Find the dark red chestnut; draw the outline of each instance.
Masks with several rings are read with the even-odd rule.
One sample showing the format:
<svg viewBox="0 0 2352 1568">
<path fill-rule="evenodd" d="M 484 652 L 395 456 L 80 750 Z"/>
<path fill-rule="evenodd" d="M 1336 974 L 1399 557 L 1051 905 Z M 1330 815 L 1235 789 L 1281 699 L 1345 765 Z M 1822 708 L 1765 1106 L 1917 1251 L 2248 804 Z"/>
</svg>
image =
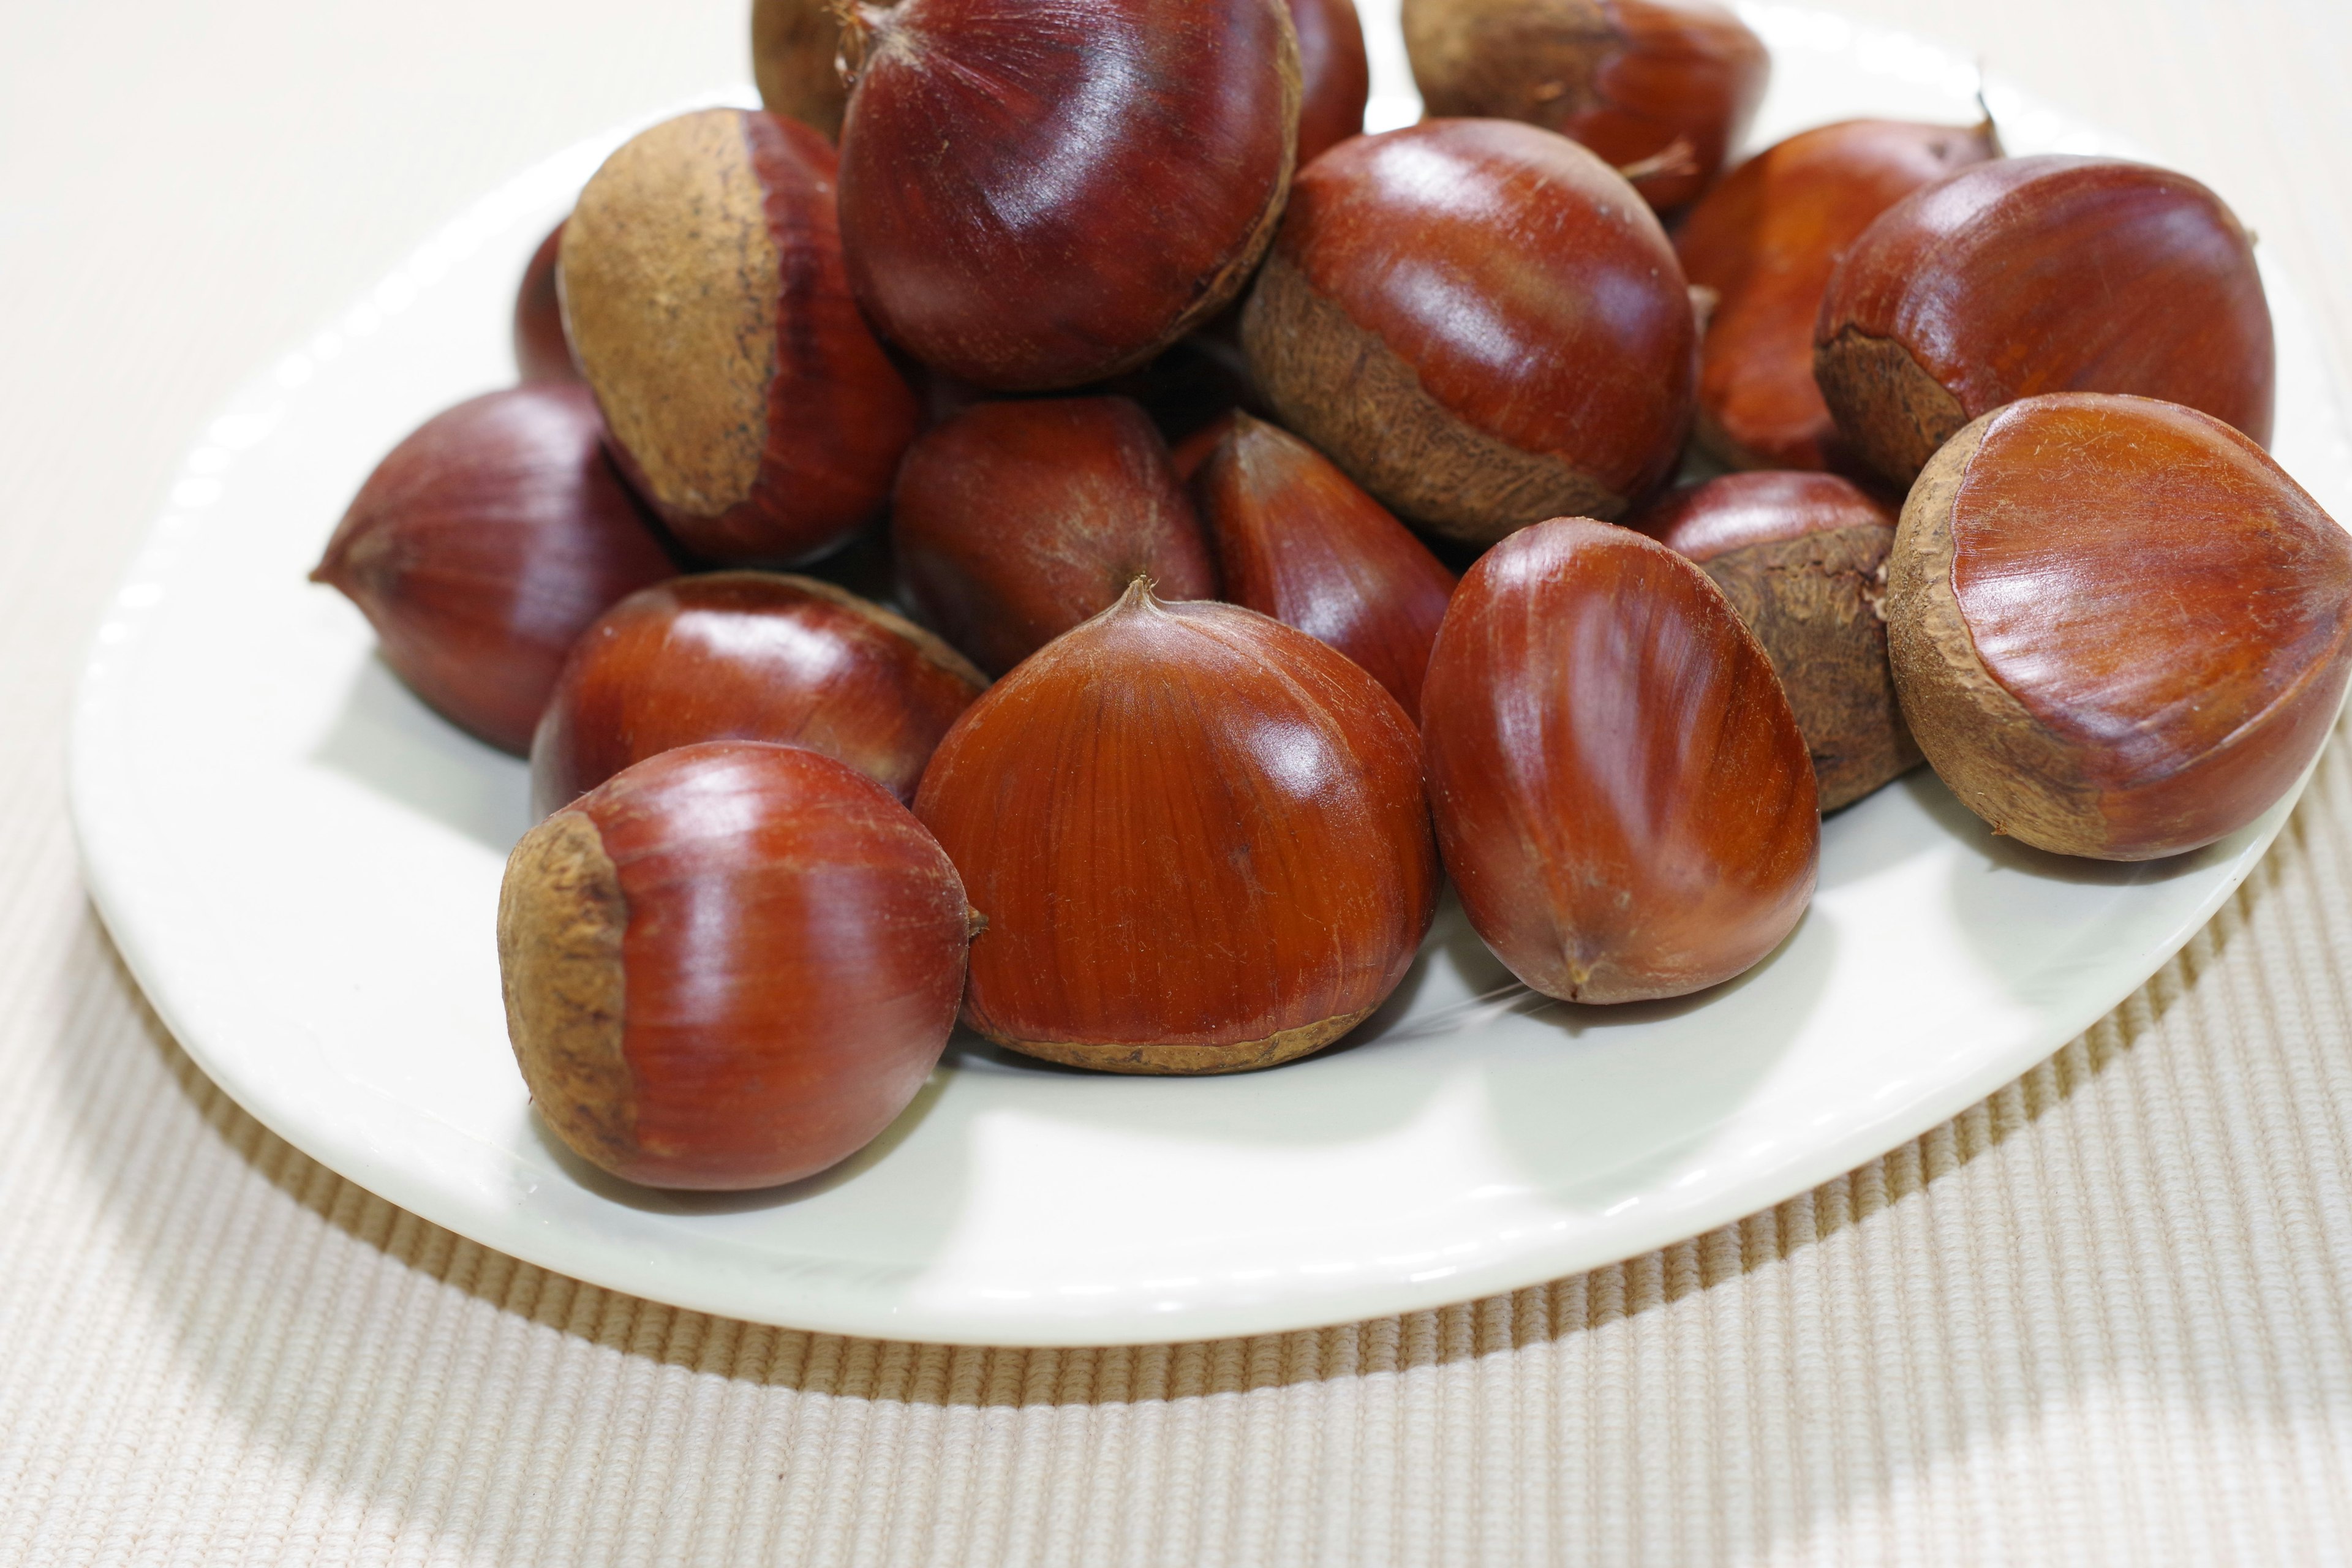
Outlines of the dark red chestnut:
<svg viewBox="0 0 2352 1568">
<path fill-rule="evenodd" d="M 1380 680 L 1409 715 L 1417 715 L 1429 652 L 1454 584 L 1454 576 L 1413 535 L 1312 447 L 1274 426 L 1237 414 L 1225 437 L 1205 460 L 1194 482 L 1194 493 L 1217 560 L 1225 598 L 1300 629 L 1337 648 Z"/>
<path fill-rule="evenodd" d="M 909 802 L 932 750 L 952 722 L 987 685 L 984 676 L 940 639 L 877 605 L 815 579 L 760 572 L 730 572 L 677 579 L 634 595 L 607 612 L 575 643 L 539 725 L 531 751 L 534 807 L 541 816 L 553 811 L 635 763 L 683 745 L 722 738 L 801 745 L 847 763 Z"/>
<path fill-rule="evenodd" d="M 340 588 L 364 613 L 379 636 L 383 660 L 431 707 L 475 735 L 510 752 L 524 752 L 566 653 L 578 634 L 614 602 L 677 571 L 601 449 L 604 426 L 585 387 L 543 382 L 485 395 L 436 416 L 394 448 L 362 486 L 310 578 Z"/>
<path fill-rule="evenodd" d="M 1243 335 L 1257 380 L 1283 425 L 1308 439 L 1394 512 L 1444 534 L 1479 542 L 1563 511 L 1613 519 L 1670 472 L 1690 423 L 1696 324 L 1679 266 L 1657 220 L 1619 174 L 1566 137 L 1507 121 L 1435 121 L 1339 144 L 1301 173 L 1277 238 L 1243 315 Z"/>
<path fill-rule="evenodd" d="M 1709 0 L 1403 0 L 1402 21 L 1415 79 L 1432 117 L 1491 116 L 1527 121 L 1570 135 L 1617 167 L 1627 168 L 1649 205 L 1662 212 L 1689 202 L 1710 185 L 1761 103 L 1771 65 L 1765 46 L 1727 6 Z"/>
<path fill-rule="evenodd" d="M 940 745 L 918 795 L 917 812 L 953 858 L 988 926 L 973 945 L 965 1019 L 1006 1047 L 1071 1065 L 1141 1073 L 1223 1072 L 1270 1066 L 1321 1048 L 1363 1019 L 1402 980 L 1433 917 L 1439 875 L 1421 786 L 1421 744 L 1406 714 L 1373 679 L 1327 645 L 1252 611 L 1219 603 L 1160 604 L 1139 580 L 1116 606 L 1040 650 L 975 703 Z"/>
<path fill-rule="evenodd" d="M 1675 552 L 1633 531 L 1571 518 L 1525 530 L 1485 554 L 1458 587 L 1433 654 L 1423 701 L 1431 802 L 1444 861 L 1473 926 L 1518 978 L 1548 996 L 1608 1004 L 1680 995 L 1730 979 L 1770 953 L 1800 920 L 1816 884 L 1819 837 L 1814 780 L 1802 735 L 1764 652 L 1707 576 Z"/>
<path fill-rule="evenodd" d="M 834 140 L 839 137 L 847 92 L 837 66 L 842 28 L 835 0 L 753 0 L 751 14 L 751 55 L 754 75 L 764 108 L 770 112 L 795 119 Z"/>
<path fill-rule="evenodd" d="M 1907 197 L 1876 219 L 1838 265 L 1823 298 L 1815 330 L 1815 377 L 1842 433 L 1878 471 L 1907 487 L 1934 452 L 1971 420 L 2021 397 L 2064 391 L 2134 394 L 2200 408 L 2266 445 L 2273 419 L 2274 363 L 2272 323 L 2250 237 L 2210 190 L 2180 174 L 2115 159 L 2052 155 L 1999 160 L 1963 170 Z"/>
<path fill-rule="evenodd" d="M 556 277 L 558 255 L 564 226 L 560 221 L 541 243 L 529 262 L 518 291 L 513 323 L 514 352 L 520 376 L 522 381 L 575 382 L 581 379 L 564 334 Z"/>
<path fill-rule="evenodd" d="M 1370 87 L 1369 65 L 1360 22 L 1352 0 L 1287 0 L 1297 39 L 1302 78 L 1302 94 L 1297 139 L 1296 164 L 1301 168 L 1335 143 L 1361 133 Z"/>
<path fill-rule="evenodd" d="M 842 134 L 841 218 L 857 294 L 883 334 L 928 364 L 983 387 L 1028 390 L 1077 386 L 1141 363 L 1223 308 L 1243 287 L 1271 234 L 1290 180 L 1300 94 L 1297 41 L 1283 0 L 1097 0 L 1086 5 L 1004 5 L 1003 0 L 903 0 L 849 12 L 844 50 L 856 75 Z"/>
<path fill-rule="evenodd" d="M 609 421 L 618 458 L 671 530 L 697 555 L 730 563 L 799 563 L 836 546 L 878 512 L 919 417 L 917 401 L 862 319 L 849 288 L 834 208 L 835 153 L 819 135 L 795 121 L 756 111 L 713 110 L 670 120 L 625 142 L 589 182 L 565 230 L 560 265 L 567 328 L 575 355 Z"/>
<path fill-rule="evenodd" d="M 903 1110 L 928 1079 L 951 1032 L 962 987 L 970 916 L 957 872 L 936 841 L 888 792 L 844 764 L 801 748 L 723 741 L 673 750 L 632 767 L 530 831 L 509 858 L 497 920 L 509 1039 L 540 1114 L 574 1153 L 621 1178 L 654 1186 L 728 1191 L 772 1186 L 818 1173 L 866 1144 Z"/>
<path fill-rule="evenodd" d="M 1213 598 L 1217 579 L 1192 507 L 1171 468 L 1166 445 L 1140 407 L 1126 398 L 1087 398 L 1003 402 L 973 406 L 926 434 L 908 453 L 897 487 L 892 528 L 902 593 L 919 616 L 985 669 L 1000 675 L 1051 639 L 1115 604 L 1139 574 L 1172 600 Z"/>
<path fill-rule="evenodd" d="M 1866 795 L 1919 763 L 1921 755 L 1902 718 L 1889 669 L 1883 605 L 1885 561 L 1895 537 L 1895 514 L 1872 496 L 1841 477 L 1810 472 L 1755 472 L 1726 476 L 1672 492 L 1630 521 L 1630 525 L 1701 565 L 1763 647 L 1782 684 L 1812 760 L 1821 810 L 1833 810 Z"/>
<path fill-rule="evenodd" d="M 2352 627 L 2352 539 L 2252 440 L 2210 416 L 2147 398 L 2058 394 L 2018 401 L 1972 422 L 1932 459 L 1906 502 L 1888 574 L 1889 646 L 1903 705 L 1927 758 L 1960 800 L 2000 832 L 2049 851 L 2115 860 L 2152 859 L 2209 844 L 2252 822 L 2295 783 L 2326 740 L 2343 701 Z"/>
<path fill-rule="evenodd" d="M 1718 299 L 1703 340 L 1696 436 L 1704 449 L 1734 468 L 1848 468 L 1859 460 L 1835 447 L 1835 426 L 1813 376 L 1813 330 L 1825 288 L 1839 258 L 1878 216 L 1913 191 L 1965 166 L 2001 155 L 1990 122 L 1969 129 L 1892 121 L 1851 121 L 1801 132 L 1747 161 L 1696 203 L 1675 235 L 1676 248 L 1691 285 L 1713 289 Z"/>
</svg>

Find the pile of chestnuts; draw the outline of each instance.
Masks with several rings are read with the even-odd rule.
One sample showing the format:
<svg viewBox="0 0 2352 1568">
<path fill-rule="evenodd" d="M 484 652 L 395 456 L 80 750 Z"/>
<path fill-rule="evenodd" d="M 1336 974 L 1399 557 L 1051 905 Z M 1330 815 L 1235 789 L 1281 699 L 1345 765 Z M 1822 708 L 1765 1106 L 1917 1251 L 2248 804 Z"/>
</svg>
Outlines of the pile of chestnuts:
<svg viewBox="0 0 2352 1568">
<path fill-rule="evenodd" d="M 904 1110 L 961 1021 L 1003 1047 L 1083 1068 L 1169 1074 L 1267 1068 L 1340 1039 L 1406 974 L 1450 878 L 1472 927 L 1529 987 L 1579 1005 L 1675 997 L 1721 984 L 1771 954 L 1804 915 L 1817 879 L 1822 820 L 1925 761 L 1991 829 L 2055 853 L 2135 860 L 2187 851 L 2244 826 L 2290 787 L 2329 733 L 2351 668 L 2352 542 L 2271 458 L 2273 331 L 2250 237 L 2212 192 L 2179 174 L 2109 158 L 2004 156 L 1994 128 L 1852 121 L 1799 133 L 1727 170 L 1769 73 L 1763 45 L 1716 0 L 1404 0 L 1405 36 L 1432 119 L 1364 136 L 1365 45 L 1349 0 L 756 0 L 751 33 L 765 110 L 709 110 L 656 125 L 614 153 L 530 265 L 514 321 L 521 384 L 451 408 L 403 441 L 359 492 L 318 567 L 377 627 L 383 658 L 427 703 L 491 745 L 528 754 L 540 820 L 509 860 L 496 925 L 512 1044 L 541 1114 L 579 1155 L 631 1181 L 718 1189 L 787 1183 L 838 1163 Z"/>
</svg>

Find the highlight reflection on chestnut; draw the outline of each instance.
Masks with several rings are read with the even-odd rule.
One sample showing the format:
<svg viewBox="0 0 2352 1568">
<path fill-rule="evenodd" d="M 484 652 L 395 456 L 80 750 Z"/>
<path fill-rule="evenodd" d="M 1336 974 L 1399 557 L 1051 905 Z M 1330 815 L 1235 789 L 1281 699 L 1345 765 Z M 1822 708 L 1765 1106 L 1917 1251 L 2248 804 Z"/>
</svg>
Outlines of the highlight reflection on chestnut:
<svg viewBox="0 0 2352 1568">
<path fill-rule="evenodd" d="M 1664 546 L 1628 529 L 1569 518 L 1523 531 L 1483 556 L 1456 590 L 1432 658 L 1423 700 L 1431 801 L 1444 858 L 1473 927 L 1521 981 L 1570 1002 L 1612 1003 L 1683 995 L 1734 977 L 1770 953 L 1801 918 L 1816 882 L 1820 835 L 1813 773 L 1802 735 L 1766 655 L 1704 573 Z"/>
<path fill-rule="evenodd" d="M 723 738 L 802 745 L 848 764 L 908 801 L 941 735 L 986 685 L 985 677 L 939 638 L 891 612 L 825 582 L 779 574 L 732 572 L 680 578 L 632 595 L 601 617 L 572 648 L 530 749 L 534 808 L 543 816 L 636 762 L 682 745 Z"/>
</svg>

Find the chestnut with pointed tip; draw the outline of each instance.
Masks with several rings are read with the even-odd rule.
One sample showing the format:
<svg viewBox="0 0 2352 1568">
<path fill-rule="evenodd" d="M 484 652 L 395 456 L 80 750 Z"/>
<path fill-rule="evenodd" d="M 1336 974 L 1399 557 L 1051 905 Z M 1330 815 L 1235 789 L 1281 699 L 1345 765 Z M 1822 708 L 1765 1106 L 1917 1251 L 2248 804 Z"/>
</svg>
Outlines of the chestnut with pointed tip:
<svg viewBox="0 0 2352 1568">
<path fill-rule="evenodd" d="M 677 569 L 602 449 L 604 426 L 586 388 L 575 384 L 538 383 L 483 395 L 433 417 L 396 446 L 362 485 L 310 577 L 344 592 L 373 625 L 385 663 L 431 708 L 493 746 L 523 754 L 572 642 L 604 610 L 629 594 L 676 574 Z"/>
<path fill-rule="evenodd" d="M 1699 568 L 1643 534 L 1589 520 L 1566 518 L 1521 531 L 1485 555 L 1458 587 L 1432 657 L 1423 701 L 1431 804 L 1445 863 L 1473 927 L 1519 979 L 1548 996 L 1608 1004 L 1681 995 L 1734 978 L 1776 949 L 1804 913 L 1816 882 L 1820 835 L 1814 780 L 1803 739 L 1766 654 Z"/>
<path fill-rule="evenodd" d="M 797 120 L 833 141 L 839 138 L 847 93 L 837 66 L 842 29 L 835 0 L 753 0 L 751 20 L 751 41 L 753 73 L 764 110 Z"/>
<path fill-rule="evenodd" d="M 1664 229 L 1629 185 L 1591 153 L 1558 134 L 1507 121 L 1435 121 L 1339 144 L 1301 173 L 1275 245 L 1243 314 L 1243 337 L 1258 383 L 1278 416 L 1398 515 L 1453 538 L 1483 542 L 1562 512 L 1616 518 L 1671 471 L 1689 425 L 1696 357 L 1693 305 Z"/>
<path fill-rule="evenodd" d="M 954 1026 L 971 920 L 955 868 L 937 842 L 887 790 L 838 762 L 796 747 L 720 741 L 669 751 L 630 768 L 531 829 L 509 856 L 498 908 L 498 948 L 510 1041 L 537 1110 L 572 1152 L 614 1175 L 646 1185 L 702 1190 L 749 1190 L 795 1181 L 833 1165 L 869 1142 L 908 1106 L 934 1068 Z"/>
<path fill-rule="evenodd" d="M 819 556 L 848 538 L 878 512 L 919 416 L 915 397 L 868 328 L 850 291 L 835 209 L 835 151 L 813 130 L 759 110 L 709 110 L 662 122 L 622 145 L 588 183 L 564 231 L 560 265 L 566 326 L 576 358 L 610 424 L 616 458 L 675 535 L 698 556 L 730 564 L 794 563 Z"/>
<path fill-rule="evenodd" d="M 1618 168 L 1647 166 L 1635 186 L 1654 209 L 1664 212 L 1688 202 L 1708 188 L 1751 121 L 1769 80 L 1770 58 L 1763 43 L 1727 6 L 1710 0 L 1403 0 L 1402 24 L 1413 73 L 1431 117 L 1491 116 L 1522 121 L 1568 134 Z"/>
<path fill-rule="evenodd" d="M 574 645 L 539 725 L 530 752 L 534 809 L 546 816 L 636 762 L 682 745 L 723 738 L 801 745 L 845 763 L 909 802 L 929 757 L 951 723 L 986 687 L 986 678 L 938 637 L 884 608 L 824 582 L 785 574 L 740 571 L 680 578 L 633 595 L 600 617 Z"/>
<path fill-rule="evenodd" d="M 891 527 L 902 593 L 918 615 L 987 671 L 1000 675 L 1045 644 L 1116 603 L 1138 575 L 1150 578 L 1166 599 L 1207 599 L 1216 595 L 1216 577 L 1193 508 L 1171 468 L 1165 443 L 1141 409 L 1129 399 L 1108 397 L 1001 402 L 970 407 L 925 435 L 908 453 L 897 487 Z"/>
<path fill-rule="evenodd" d="M 1990 121 L 1970 128 L 1864 119 L 1819 127 L 1791 136 L 1743 163 L 1695 205 L 1675 236 L 1675 247 L 1691 284 L 1714 289 L 1718 300 L 1702 340 L 1696 437 L 1703 448 L 1724 464 L 1743 468 L 1853 468 L 1860 459 L 1838 447 L 1833 422 L 1813 374 L 1813 331 L 1825 289 L 1839 258 L 1878 216 L 1913 191 L 1963 167 L 2001 155 Z"/>
<path fill-rule="evenodd" d="M 1413 535 L 1312 447 L 1277 427 L 1239 413 L 1194 479 L 1194 489 L 1228 601 L 1272 616 L 1336 647 L 1381 681 L 1409 715 L 1417 717 L 1430 649 L 1454 584 L 1454 576 Z"/>
<path fill-rule="evenodd" d="M 905 0 L 845 9 L 845 57 L 856 74 L 841 136 L 841 219 L 857 297 L 883 334 L 925 363 L 977 384 L 1008 391 L 1074 387 L 1139 364 L 1222 309 L 1244 287 L 1279 217 L 1291 175 L 1301 90 L 1297 35 L 1283 0 L 1096 0 L 1086 5 L 1006 5 L 1005 0 Z"/>
<path fill-rule="evenodd" d="M 1902 717 L 1889 669 L 1884 612 L 1885 564 L 1895 536 L 1895 513 L 1860 488 L 1835 475 L 1803 472 L 1754 472 L 1730 475 L 1672 491 L 1629 522 L 1704 569 L 1763 647 L 1782 684 L 1812 760 L 1821 809 L 1825 813 L 1858 800 L 1917 765 L 1923 759 Z"/>
<path fill-rule="evenodd" d="M 2141 395 L 2200 409 L 2267 445 L 2275 399 L 2273 330 L 2250 236 L 2211 190 L 2180 174 L 2118 159 L 2048 155 L 1980 163 L 1919 190 L 1879 216 L 1840 261 L 1823 297 L 1815 329 L 1815 377 L 1842 434 L 1878 472 L 1907 488 L 1934 452 L 1972 420 L 2021 397 L 2070 391 Z"/>
<path fill-rule="evenodd" d="M 1378 682 L 1327 645 L 1255 612 L 1219 603 L 1162 604 L 1139 581 L 1114 607 L 1047 646 L 977 701 L 942 742 L 919 792 L 916 812 L 946 847 L 989 924 L 973 946 L 964 1016 L 971 1027 L 1009 1048 L 1073 1065 L 1134 1073 L 1223 1072 L 1270 1066 L 1323 1047 L 1361 1021 L 1402 979 L 1433 918 L 1439 873 L 1421 784 L 1421 746 L 1412 722 Z"/>
<path fill-rule="evenodd" d="M 1906 505 L 1889 569 L 1889 647 L 1902 703 L 1928 761 L 1962 802 L 2002 833 L 2048 851 L 2114 860 L 2154 859 L 2210 843 L 2253 821 L 2295 782 L 2326 741 L 2342 703 L 2352 649 L 2352 539 L 2252 440 L 2211 416 L 2152 400 L 2113 395 L 2055 395 L 2018 401 L 1970 424 L 1932 459 Z"/>
<path fill-rule="evenodd" d="M 565 224 L 559 222 L 533 252 L 518 289 L 513 323 L 513 348 L 520 376 L 522 381 L 578 382 L 581 378 L 565 337 L 557 283 L 557 261 Z"/>
<path fill-rule="evenodd" d="M 1299 49 L 1302 88 L 1297 140 L 1296 164 L 1301 168 L 1333 144 L 1361 133 L 1370 89 L 1369 64 L 1360 21 L 1352 0 L 1287 0 Z"/>
</svg>

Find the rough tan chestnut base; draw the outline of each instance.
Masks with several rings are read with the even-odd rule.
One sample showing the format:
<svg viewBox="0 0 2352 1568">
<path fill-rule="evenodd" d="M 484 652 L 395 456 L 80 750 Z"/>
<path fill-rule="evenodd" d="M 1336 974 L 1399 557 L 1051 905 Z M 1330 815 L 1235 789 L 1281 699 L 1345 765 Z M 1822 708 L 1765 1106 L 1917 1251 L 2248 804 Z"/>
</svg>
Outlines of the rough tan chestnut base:
<svg viewBox="0 0 2352 1568">
<path fill-rule="evenodd" d="M 565 810 L 546 819 L 523 837 L 510 856 L 502 885 L 498 917 L 498 945 L 510 1043 L 539 1111 L 571 1148 L 601 1167 L 619 1168 L 635 1150 L 634 1081 L 623 1053 L 625 985 L 621 947 L 629 917 L 617 874 L 589 816 Z"/>
<path fill-rule="evenodd" d="M 2095 792 L 2058 783 L 2073 771 L 2066 755 L 1981 664 L 1952 587 L 1952 510 L 1956 495 L 1991 416 L 1968 426 L 1928 461 L 1903 510 L 1889 563 L 1886 602 L 1889 660 L 1905 716 L 1926 759 L 1959 800 L 2000 833 L 2056 853 L 2115 859 Z"/>
<path fill-rule="evenodd" d="M 779 259 L 738 110 L 715 109 L 665 121 L 624 144 L 589 181 L 565 229 L 560 268 L 566 331 L 612 432 L 661 506 L 693 516 L 717 517 L 749 499 L 759 474 L 766 429 L 766 396 L 775 368 Z"/>
<path fill-rule="evenodd" d="M 1286 426 L 1313 443 L 1391 510 L 1436 532 L 1472 542 L 1492 543 L 1521 527 L 1561 515 L 1615 521 L 1627 510 L 1628 500 L 1559 458 L 1522 451 L 1465 424 L 1425 392 L 1412 366 L 1309 285 L 1298 269 L 1278 254 L 1267 259 L 1244 313 L 1241 331 L 1255 375 Z"/>
<path fill-rule="evenodd" d="M 1413 74 L 1430 117 L 1502 116 L 1559 130 L 1598 101 L 1593 75 L 1602 51 L 1620 35 L 1597 0 L 1405 0 L 1401 18 Z"/>
<path fill-rule="evenodd" d="M 1272 1067 L 1308 1055 L 1342 1037 L 1375 1010 L 1368 1008 L 1275 1034 L 1263 1039 L 1223 1045 L 1091 1045 L 1069 1042 L 1016 1040 L 991 1034 L 993 1043 L 1026 1055 L 1068 1066 L 1133 1075 L 1203 1075 L 1239 1072 Z"/>
<path fill-rule="evenodd" d="M 1969 421 L 1958 399 L 1928 374 L 1901 343 L 1847 328 L 1815 351 L 1815 378 L 1841 432 L 1868 463 L 1896 483 L 1909 486 L 1932 457 Z"/>
<path fill-rule="evenodd" d="M 754 0 L 751 19 L 752 66 L 762 104 L 770 111 L 797 119 L 837 142 L 847 96 L 835 65 L 842 28 L 832 0 Z"/>
</svg>

